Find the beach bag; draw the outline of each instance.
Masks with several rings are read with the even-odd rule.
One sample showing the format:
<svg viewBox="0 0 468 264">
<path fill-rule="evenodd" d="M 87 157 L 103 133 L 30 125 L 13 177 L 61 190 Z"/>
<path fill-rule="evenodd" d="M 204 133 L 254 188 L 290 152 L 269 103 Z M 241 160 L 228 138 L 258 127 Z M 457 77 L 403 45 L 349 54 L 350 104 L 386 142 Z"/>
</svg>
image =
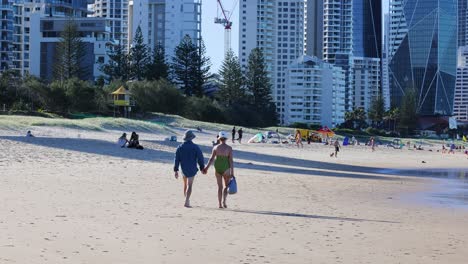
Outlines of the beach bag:
<svg viewBox="0 0 468 264">
<path fill-rule="evenodd" d="M 230 180 L 228 184 L 228 193 L 231 194 L 236 194 L 237 192 L 237 183 L 235 177 L 233 176 Z"/>
</svg>

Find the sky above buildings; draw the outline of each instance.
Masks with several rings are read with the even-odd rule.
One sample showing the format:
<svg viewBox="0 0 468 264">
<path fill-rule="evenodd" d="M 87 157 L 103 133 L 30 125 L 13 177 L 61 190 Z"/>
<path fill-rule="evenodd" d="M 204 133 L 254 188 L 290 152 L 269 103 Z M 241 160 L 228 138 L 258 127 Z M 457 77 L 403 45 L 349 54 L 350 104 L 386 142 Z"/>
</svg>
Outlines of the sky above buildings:
<svg viewBox="0 0 468 264">
<path fill-rule="evenodd" d="M 224 56 L 224 28 L 222 25 L 214 23 L 214 18 L 222 15 L 217 5 L 217 0 L 203 0 L 202 9 L 202 36 L 205 42 L 207 54 L 211 59 L 212 66 L 211 70 L 213 73 L 217 73 L 222 63 Z M 231 0 L 221 0 L 226 9 L 232 12 L 231 20 L 233 23 L 231 35 L 231 48 L 237 55 L 238 49 L 238 40 L 239 18 L 238 16 L 239 6 L 234 4 L 241 1 Z M 383 0 L 383 4 L 384 14 L 388 10 L 389 2 L 391 0 Z"/>
</svg>

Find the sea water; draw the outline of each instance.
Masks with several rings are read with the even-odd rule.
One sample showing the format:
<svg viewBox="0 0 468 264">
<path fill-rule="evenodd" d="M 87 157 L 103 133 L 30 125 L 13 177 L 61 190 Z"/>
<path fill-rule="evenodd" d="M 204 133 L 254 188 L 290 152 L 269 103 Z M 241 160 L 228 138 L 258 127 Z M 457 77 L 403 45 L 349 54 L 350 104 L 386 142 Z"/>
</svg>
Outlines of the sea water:
<svg viewBox="0 0 468 264">
<path fill-rule="evenodd" d="M 391 170 L 379 171 L 382 173 L 394 175 L 420 177 L 433 179 L 435 183 L 429 190 L 411 196 L 411 199 L 437 206 L 448 207 L 460 207 L 468 209 L 468 169 L 438 169 L 416 170 L 409 170 Z"/>
</svg>

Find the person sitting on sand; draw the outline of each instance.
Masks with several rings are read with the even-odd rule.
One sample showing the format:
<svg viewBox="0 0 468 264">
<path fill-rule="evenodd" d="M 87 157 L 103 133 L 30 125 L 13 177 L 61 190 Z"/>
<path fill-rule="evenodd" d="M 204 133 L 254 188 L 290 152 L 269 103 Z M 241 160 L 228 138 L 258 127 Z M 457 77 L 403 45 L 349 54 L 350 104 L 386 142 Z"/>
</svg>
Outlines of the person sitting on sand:
<svg viewBox="0 0 468 264">
<path fill-rule="evenodd" d="M 34 135 L 30 132 L 32 131 L 27 131 L 26 137 L 34 137 Z"/>
<path fill-rule="evenodd" d="M 217 135 L 216 140 L 217 141 L 212 141 L 212 145 L 215 146 L 220 144 L 219 135 Z"/>
<path fill-rule="evenodd" d="M 183 140 L 185 142 L 177 147 L 174 163 L 174 174 L 177 180 L 179 176 L 178 172 L 180 166 L 182 170 L 184 186 L 184 190 L 185 202 L 184 206 L 190 209 L 190 197 L 192 193 L 192 188 L 195 176 L 198 173 L 197 164 L 198 163 L 200 170 L 204 174 L 206 174 L 203 153 L 198 145 L 194 144 L 192 140 L 196 137 L 192 131 L 188 130 L 185 133 Z"/>
<path fill-rule="evenodd" d="M 204 170 L 203 169 L 203 173 L 207 173 L 210 166 L 214 163 L 215 171 L 215 175 L 217 180 L 218 190 L 218 196 L 219 208 L 227 208 L 226 200 L 228 192 L 228 186 L 229 182 L 234 175 L 233 152 L 232 147 L 231 147 L 225 143 L 228 138 L 228 134 L 225 132 L 220 132 L 219 135 L 220 144 L 214 147 L 212 151 L 212 154 Z M 223 187 L 223 179 L 224 181 L 224 190 Z"/>
<path fill-rule="evenodd" d="M 123 133 L 121 137 L 119 137 L 118 141 L 118 145 L 122 148 L 124 148 L 127 144 L 129 141 L 128 142 L 126 133 Z"/>
<path fill-rule="evenodd" d="M 135 133 L 137 132 L 132 132 L 129 142 L 127 147 L 130 148 L 143 149 L 143 146 L 140 145 L 139 140 L 139 135 Z"/>
</svg>

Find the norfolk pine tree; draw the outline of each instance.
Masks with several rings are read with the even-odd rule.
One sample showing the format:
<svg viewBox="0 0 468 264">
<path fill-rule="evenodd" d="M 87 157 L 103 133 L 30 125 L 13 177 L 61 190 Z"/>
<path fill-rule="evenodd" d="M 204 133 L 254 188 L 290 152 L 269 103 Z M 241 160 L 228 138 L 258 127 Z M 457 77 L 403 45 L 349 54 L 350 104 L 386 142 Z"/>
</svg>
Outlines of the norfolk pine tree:
<svg viewBox="0 0 468 264">
<path fill-rule="evenodd" d="M 64 30 L 60 35 L 60 42 L 58 42 L 56 49 L 56 59 L 55 64 L 53 70 L 54 78 L 55 80 L 64 81 L 74 77 L 84 79 L 90 70 L 82 67 L 82 62 L 85 55 L 85 47 L 83 43 L 79 34 L 77 24 L 72 20 L 68 20 L 65 25 Z"/>
<path fill-rule="evenodd" d="M 220 69 L 219 74 L 221 78 L 221 82 L 219 91 L 217 92 L 217 96 L 222 104 L 228 107 L 232 105 L 245 99 L 246 95 L 245 91 L 243 87 L 243 77 L 240 64 L 238 59 L 231 50 L 226 54 L 226 56 Z"/>
<path fill-rule="evenodd" d="M 118 80 L 125 81 L 129 80 L 130 76 L 130 63 L 128 54 L 126 53 L 123 45 L 122 45 L 120 41 L 117 45 L 113 46 L 111 52 L 107 55 L 109 56 L 109 60 L 108 64 L 102 65 L 101 69 L 107 76 L 108 81 Z"/>
<path fill-rule="evenodd" d="M 145 76 L 146 80 L 154 80 L 167 79 L 169 74 L 169 67 L 166 61 L 165 54 L 165 50 L 160 41 L 154 49 L 153 52 L 152 62 L 147 65 L 146 73 Z"/>
<path fill-rule="evenodd" d="M 257 125 L 264 126 L 276 125 L 278 120 L 276 109 L 271 96 L 271 87 L 262 50 L 258 48 L 254 48 L 249 55 L 248 66 L 246 73 L 246 87 L 252 98 L 253 107 L 261 117 L 262 123 Z"/>
<path fill-rule="evenodd" d="M 194 85 L 193 89 L 195 96 L 201 97 L 204 95 L 203 90 L 203 86 L 211 76 L 210 72 L 211 64 L 209 57 L 206 56 L 206 48 L 204 44 L 203 40 L 200 40 L 200 46 L 195 54 L 194 58 L 193 77 Z"/>
<path fill-rule="evenodd" d="M 263 53 L 260 48 L 254 48 L 251 52 L 248 59 L 248 66 L 246 74 L 246 85 L 248 90 L 251 94 L 253 99 L 253 104 L 260 109 L 261 109 L 267 106 L 272 103 L 271 90 L 271 86 L 270 81 L 267 74 Z"/>
<path fill-rule="evenodd" d="M 175 49 L 175 55 L 172 59 L 172 63 L 171 65 L 174 81 L 183 91 L 186 95 L 190 96 L 194 95 L 199 96 L 203 96 L 203 85 L 209 77 L 210 61 L 205 55 L 206 51 L 202 40 L 199 47 L 194 43 L 189 35 L 186 35 Z"/>
<path fill-rule="evenodd" d="M 142 33 L 140 26 L 138 26 L 136 30 L 135 35 L 132 46 L 130 50 L 131 72 L 132 79 L 135 79 L 139 81 L 143 80 L 149 61 L 148 48 L 144 41 Z"/>
</svg>

